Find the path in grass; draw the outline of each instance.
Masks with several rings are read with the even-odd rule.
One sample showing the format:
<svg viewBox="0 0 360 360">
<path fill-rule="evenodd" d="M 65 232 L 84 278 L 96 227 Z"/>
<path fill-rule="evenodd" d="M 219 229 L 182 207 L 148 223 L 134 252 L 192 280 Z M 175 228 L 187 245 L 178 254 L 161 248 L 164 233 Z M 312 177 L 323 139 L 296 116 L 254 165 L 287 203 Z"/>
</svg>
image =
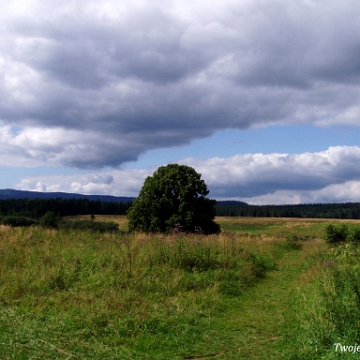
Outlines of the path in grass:
<svg viewBox="0 0 360 360">
<path fill-rule="evenodd" d="M 232 347 L 205 358 L 228 359 L 289 359 L 297 354 L 299 350 L 299 340 L 301 329 L 298 314 L 300 310 L 298 301 L 300 294 L 299 290 L 300 280 L 306 270 L 302 251 L 289 251 L 278 263 L 278 270 L 270 272 L 256 287 L 247 290 L 244 294 L 239 307 L 230 313 L 225 327 L 216 330 L 220 336 L 227 337 L 226 343 Z"/>
</svg>

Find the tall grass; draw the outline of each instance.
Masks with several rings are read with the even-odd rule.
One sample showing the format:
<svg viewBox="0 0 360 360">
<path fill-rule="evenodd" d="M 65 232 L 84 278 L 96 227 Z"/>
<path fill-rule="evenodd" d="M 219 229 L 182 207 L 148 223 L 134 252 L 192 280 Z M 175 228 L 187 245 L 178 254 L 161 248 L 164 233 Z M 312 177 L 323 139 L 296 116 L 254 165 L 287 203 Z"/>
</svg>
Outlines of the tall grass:
<svg viewBox="0 0 360 360">
<path fill-rule="evenodd" d="M 349 346 L 360 345 L 360 248 L 355 243 L 348 243 L 329 248 L 327 252 L 316 255 L 314 266 L 316 270 L 316 275 L 312 292 L 306 300 L 302 314 L 305 331 L 306 349 L 301 359 L 353 359 L 359 356 L 360 350 L 355 354 L 351 351 L 342 351 L 340 346 Z"/>
<path fill-rule="evenodd" d="M 177 234 L 163 235 L 93 233 L 81 231 L 0 227 L 0 358 L 11 359 L 77 358 L 82 359 L 176 359 L 191 358 L 195 352 L 199 356 L 217 351 L 220 339 L 211 332 L 212 319 L 223 317 L 229 307 L 233 307 L 246 289 L 256 284 L 268 271 L 276 268 L 276 260 L 287 250 L 279 248 L 278 243 L 266 242 L 260 247 L 253 241 L 246 241 L 241 237 L 228 233 L 210 236 Z"/>
</svg>

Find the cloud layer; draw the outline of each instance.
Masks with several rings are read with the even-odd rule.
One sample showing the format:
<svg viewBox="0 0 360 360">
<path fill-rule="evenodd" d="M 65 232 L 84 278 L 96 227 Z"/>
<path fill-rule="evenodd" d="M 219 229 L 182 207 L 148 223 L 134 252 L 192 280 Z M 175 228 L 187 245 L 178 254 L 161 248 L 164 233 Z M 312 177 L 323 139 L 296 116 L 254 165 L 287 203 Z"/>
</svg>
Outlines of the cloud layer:
<svg viewBox="0 0 360 360">
<path fill-rule="evenodd" d="M 150 1 L 130 0 L 115 1 L 73 0 L 50 2 L 43 0 L 19 0 L 3 4 L 0 16 L 0 152 L 2 165 L 35 165 L 44 164 L 72 166 L 80 168 L 115 166 L 134 160 L 141 154 L 152 149 L 186 144 L 195 139 L 208 136 L 221 129 L 233 128 L 244 129 L 255 125 L 309 123 L 325 126 L 336 124 L 359 125 L 360 105 L 360 3 L 356 0 L 309 0 L 239 1 L 225 0 L 205 3 L 199 0 Z M 286 158 L 264 158 L 264 162 L 290 163 Z"/>
<path fill-rule="evenodd" d="M 201 161 L 190 158 L 178 162 L 193 167 L 200 173 L 207 184 L 210 191 L 209 196 L 218 199 L 238 199 L 254 204 L 282 204 L 360 201 L 360 147 L 339 147 L 330 148 L 324 152 L 296 154 L 255 154 L 239 155 L 228 158 L 214 158 Z M 128 196 L 137 196 L 147 175 L 151 175 L 156 169 L 151 168 L 138 170 L 113 170 L 96 174 L 30 178 L 25 179 L 16 187 L 26 190 L 75 192 L 93 194 L 106 194 Z"/>
</svg>

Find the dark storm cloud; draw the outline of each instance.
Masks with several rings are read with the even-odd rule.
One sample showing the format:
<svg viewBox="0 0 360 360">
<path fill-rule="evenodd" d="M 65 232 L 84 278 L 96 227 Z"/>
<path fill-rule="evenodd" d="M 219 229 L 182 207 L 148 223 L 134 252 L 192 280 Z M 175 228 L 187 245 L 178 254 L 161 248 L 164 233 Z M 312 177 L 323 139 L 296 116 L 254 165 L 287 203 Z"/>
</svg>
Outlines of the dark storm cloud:
<svg viewBox="0 0 360 360">
<path fill-rule="evenodd" d="M 341 123 L 359 126 L 360 76 L 360 3 L 354 0 L 314 1 L 307 0 L 245 1 L 235 3 L 231 1 L 205 3 L 198 1 L 109 1 L 96 2 L 91 0 L 50 2 L 32 0 L 4 4 L 1 19 L 0 72 L 0 124 L 2 128 L 2 151 L 16 150 L 26 162 L 60 164 L 79 167 L 114 166 L 137 158 L 142 153 L 155 148 L 181 145 L 226 128 L 247 128 L 257 124 L 313 122 L 322 125 Z M 37 134 L 46 132 L 56 144 L 50 153 Z M 11 126 L 19 127 L 17 135 L 10 132 Z"/>
</svg>

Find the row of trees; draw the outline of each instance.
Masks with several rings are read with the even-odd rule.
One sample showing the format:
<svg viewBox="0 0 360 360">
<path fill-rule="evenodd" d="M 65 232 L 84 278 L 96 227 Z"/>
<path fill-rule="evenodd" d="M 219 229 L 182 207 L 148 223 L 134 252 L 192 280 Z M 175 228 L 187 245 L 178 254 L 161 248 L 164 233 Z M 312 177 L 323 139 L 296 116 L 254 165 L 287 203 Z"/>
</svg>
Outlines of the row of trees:
<svg viewBox="0 0 360 360">
<path fill-rule="evenodd" d="M 71 199 L 56 198 L 52 199 L 0 199 L 0 216 L 11 216 L 15 215 L 38 219 L 45 215 L 49 210 L 60 216 L 68 216 L 94 214 L 105 215 L 125 215 L 132 203 L 122 203 L 108 202 L 97 200 L 97 201 L 86 199 Z"/>
<path fill-rule="evenodd" d="M 130 207 L 132 203 L 120 203 L 90 200 L 86 199 L 70 199 L 56 198 L 54 199 L 0 199 L 0 216 L 19 215 L 35 219 L 41 218 L 46 212 L 51 211 L 62 216 L 68 216 L 94 214 L 111 215 L 125 215 Z M 353 219 L 360 219 L 360 203 L 315 204 L 291 205 L 276 205 L 253 206 L 242 203 L 231 202 L 231 203 L 219 201 L 215 207 L 216 216 L 256 217 L 285 217 L 318 218 Z"/>
<path fill-rule="evenodd" d="M 290 205 L 278 205 L 250 206 L 252 205 L 245 206 L 242 204 L 238 205 L 234 204 L 230 205 L 225 205 L 221 202 L 218 202 L 216 209 L 217 216 L 227 216 L 250 217 L 288 217 L 311 218 L 323 218 L 346 219 L 360 219 L 360 203 L 347 203 L 325 204 L 312 204 Z"/>
<path fill-rule="evenodd" d="M 19 215 L 34 218 L 40 218 L 48 211 L 52 211 L 63 216 L 94 214 L 113 215 L 125 215 L 130 207 L 132 203 L 116 203 L 99 201 L 95 201 L 84 199 L 67 199 L 57 198 L 55 199 L 12 199 L 0 200 L 0 216 L 15 215 Z M 228 205 L 221 201 L 217 203 L 215 208 L 217 216 L 256 217 L 290 217 L 313 218 L 360 219 L 360 203 L 320 204 L 291 205 L 261 206 Z"/>
</svg>

